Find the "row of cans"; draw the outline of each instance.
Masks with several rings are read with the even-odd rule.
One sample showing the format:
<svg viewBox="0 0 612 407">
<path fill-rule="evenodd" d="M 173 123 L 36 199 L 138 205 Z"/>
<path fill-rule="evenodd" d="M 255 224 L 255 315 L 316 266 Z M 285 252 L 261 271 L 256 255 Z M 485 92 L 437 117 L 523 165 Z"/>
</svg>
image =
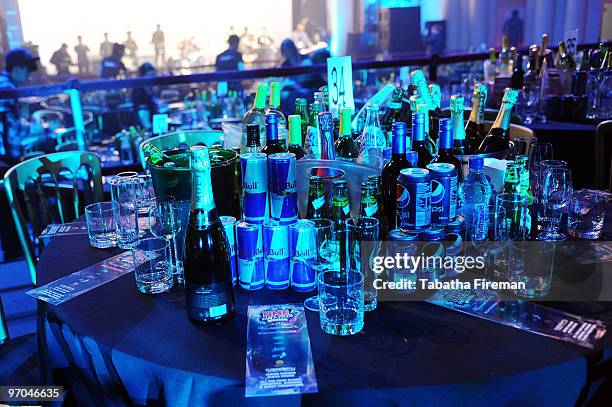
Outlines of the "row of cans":
<svg viewBox="0 0 612 407">
<path fill-rule="evenodd" d="M 398 177 L 397 192 L 397 207 L 398 225 L 402 230 L 415 231 L 425 230 L 432 225 L 443 226 L 452 222 L 457 214 L 458 175 L 454 165 L 445 163 L 432 163 L 423 168 L 409 168 L 401 170 Z"/>
<path fill-rule="evenodd" d="M 242 183 L 242 217 L 246 222 L 260 225 L 269 220 L 280 225 L 295 223 L 298 217 L 298 204 L 296 178 L 296 158 L 294 153 L 280 153 L 268 155 L 261 153 L 249 153 L 241 155 L 240 159 Z"/>
<path fill-rule="evenodd" d="M 239 221 L 230 216 L 222 216 L 221 218 L 230 246 L 232 278 L 233 284 L 247 290 L 257 290 L 266 287 L 275 290 L 283 290 L 291 286 L 293 290 L 303 292 L 311 291 L 315 288 L 316 280 L 316 273 L 313 267 L 317 254 L 314 221 L 300 219 L 289 225 L 282 225 L 272 221 L 267 221 L 262 224 Z"/>
</svg>

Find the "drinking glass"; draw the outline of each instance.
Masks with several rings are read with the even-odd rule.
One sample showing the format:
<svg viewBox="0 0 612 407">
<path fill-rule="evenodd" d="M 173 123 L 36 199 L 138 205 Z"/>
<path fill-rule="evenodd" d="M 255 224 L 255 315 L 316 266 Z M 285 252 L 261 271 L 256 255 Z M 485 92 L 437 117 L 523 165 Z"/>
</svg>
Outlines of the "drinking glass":
<svg viewBox="0 0 612 407">
<path fill-rule="evenodd" d="M 334 233 L 333 221 L 326 219 L 312 219 L 315 225 L 316 243 L 316 250 L 317 254 L 316 259 L 313 264 L 313 267 L 317 275 L 324 270 L 332 270 L 339 256 L 339 249 L 338 242 Z M 314 295 L 304 301 L 304 306 L 311 311 L 319 311 L 318 295 Z"/>
<path fill-rule="evenodd" d="M 295 223 L 289 225 L 290 273 L 291 286 L 293 290 L 301 292 L 309 292 L 315 289 L 316 283 L 316 273 L 314 267 L 317 258 L 316 237 L 316 229 L 313 220 L 300 219 Z"/>
<path fill-rule="evenodd" d="M 563 210 L 569 205 L 573 191 L 571 173 L 568 168 L 558 167 L 544 167 L 540 178 L 541 184 L 539 200 L 539 213 L 538 220 L 542 227 L 542 231 L 537 238 L 539 240 L 547 240 L 552 241 L 565 240 L 566 236 L 558 231 L 561 220 Z"/>
<path fill-rule="evenodd" d="M 539 191 L 539 178 L 540 168 L 539 168 L 541 161 L 548 160 L 552 160 L 553 152 L 552 144 L 544 142 L 536 142 L 531 145 L 531 150 L 529 158 L 530 187 L 534 199 L 537 199 Z"/>
<path fill-rule="evenodd" d="M 530 150 L 532 144 L 537 142 L 537 139 L 534 137 L 518 137 L 513 139 L 514 145 L 514 157 L 521 155 L 525 155 L 529 156 Z"/>
<path fill-rule="evenodd" d="M 160 293 L 169 290 L 173 285 L 173 278 L 172 267 L 170 262 L 169 243 L 166 239 L 156 238 L 148 238 L 137 241 L 132 248 L 132 252 L 134 260 L 134 264 L 138 264 L 138 260 L 145 259 L 149 260 L 136 267 L 134 271 L 135 279 L 138 290 L 143 293 L 150 294 Z"/>
<path fill-rule="evenodd" d="M 185 247 L 185 243 L 187 228 L 189 221 L 191 203 L 190 200 L 176 201 L 175 204 L 178 216 L 177 215 L 178 225 L 178 231 L 176 239 L 177 245 L 177 252 L 180 259 L 184 259 Z"/>
<path fill-rule="evenodd" d="M 155 197 L 151 175 L 138 175 L 136 178 L 136 202 L 138 210 L 139 233 L 142 238 L 144 236 L 149 226 L 149 220 L 150 200 Z"/>
<path fill-rule="evenodd" d="M 547 241 L 535 241 L 527 242 L 522 241 L 518 242 L 512 242 L 509 246 L 509 281 L 524 284 L 524 288 L 513 289 L 512 292 L 517 295 L 532 299 L 544 297 L 550 290 L 553 268 L 555 252 L 555 244 Z"/>
<path fill-rule="evenodd" d="M 183 280 L 183 257 L 178 251 L 177 237 L 180 231 L 179 216 L 179 209 L 173 196 L 164 196 L 162 197 L 156 197 L 149 200 L 149 224 L 151 232 L 155 237 L 164 238 L 170 242 L 171 260 L 173 270 L 177 283 L 182 284 Z"/>
<path fill-rule="evenodd" d="M 107 248 L 117 246 L 117 236 L 113 212 L 116 204 L 112 202 L 100 202 L 98 203 L 90 204 L 85 209 L 86 221 L 90 245 L 96 248 Z"/>
<path fill-rule="evenodd" d="M 377 291 L 375 287 L 374 282 L 377 277 L 373 269 L 374 257 L 378 256 L 380 245 L 378 230 L 379 230 L 379 223 L 376 218 L 368 217 L 352 217 L 346 220 L 346 243 L 347 263 L 344 268 L 347 270 L 354 270 L 363 274 L 364 286 L 364 311 L 371 311 L 377 308 Z"/>
<path fill-rule="evenodd" d="M 318 296 L 319 304 L 320 324 L 323 331 L 329 334 L 343 336 L 353 335 L 361 331 L 364 325 L 364 280 L 363 276 L 360 272 L 353 270 L 349 270 L 345 273 L 340 273 L 334 270 L 322 271 L 318 276 Z"/>
<path fill-rule="evenodd" d="M 522 104 L 521 108 L 524 118 L 524 123 L 529 124 L 533 123 L 537 120 L 538 116 L 539 94 L 539 87 L 531 85 L 525 85 L 522 90 Z"/>
<path fill-rule="evenodd" d="M 483 215 L 481 219 L 474 218 L 474 222 L 470 226 L 471 245 L 478 255 L 483 257 L 485 262 L 484 275 L 486 279 L 502 278 L 506 275 L 507 269 L 507 260 L 504 256 L 509 239 L 507 227 L 505 207 L 492 204 L 487 206 L 487 213 Z"/>
<path fill-rule="evenodd" d="M 568 218 L 568 234 L 573 237 L 587 239 L 597 239 L 601 236 L 604 224 L 606 200 L 604 194 L 598 191 L 586 190 L 581 190 L 574 193 L 570 202 Z"/>
<path fill-rule="evenodd" d="M 502 193 L 497 196 L 496 203 L 496 208 L 503 208 L 503 212 L 504 218 L 500 220 L 505 223 L 505 229 L 509 240 L 517 241 L 526 240 L 530 227 L 530 217 L 528 207 L 528 200 L 527 196 L 516 193 Z M 500 215 L 499 209 L 496 209 L 498 217 Z"/>
<path fill-rule="evenodd" d="M 136 201 L 136 195 L 137 179 L 132 177 L 118 177 L 110 180 L 112 201 L 117 204 L 114 207 L 114 217 L 117 234 L 118 247 L 124 249 L 129 249 L 139 239 L 138 211 Z"/>
</svg>

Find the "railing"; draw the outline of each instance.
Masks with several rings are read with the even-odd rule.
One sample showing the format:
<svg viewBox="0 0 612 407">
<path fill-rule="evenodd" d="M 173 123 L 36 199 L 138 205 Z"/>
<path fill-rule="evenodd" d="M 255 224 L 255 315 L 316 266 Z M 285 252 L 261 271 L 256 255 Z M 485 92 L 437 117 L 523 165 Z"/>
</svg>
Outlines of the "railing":
<svg viewBox="0 0 612 407">
<path fill-rule="evenodd" d="M 307 74 L 325 73 L 327 69 L 326 64 L 286 68 L 268 68 L 237 71 L 211 72 L 186 75 L 170 75 L 151 78 L 138 78 L 84 81 L 73 79 L 69 80 L 64 83 L 0 90 L 0 99 L 7 99 L 34 96 L 47 96 L 62 93 L 72 89 L 84 92 L 103 90 L 128 89 L 141 87 L 178 85 L 182 84 L 257 79 L 273 77 L 289 77 Z M 467 53 L 463 52 L 450 52 L 440 55 L 413 55 L 407 54 L 387 60 L 354 61 L 352 65 L 354 70 L 394 68 L 414 65 L 427 66 L 430 80 L 436 81 L 438 66 L 455 63 L 478 61 L 488 59 L 488 52 Z M 578 49 L 594 48 L 598 44 L 579 44 Z M 519 49 L 519 54 L 527 54 L 528 48 Z"/>
</svg>

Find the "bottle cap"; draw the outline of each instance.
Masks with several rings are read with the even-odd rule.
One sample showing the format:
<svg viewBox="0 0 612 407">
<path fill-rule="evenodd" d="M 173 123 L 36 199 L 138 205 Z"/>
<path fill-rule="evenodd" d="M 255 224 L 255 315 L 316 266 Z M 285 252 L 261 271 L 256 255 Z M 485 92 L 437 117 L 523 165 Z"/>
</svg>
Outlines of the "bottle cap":
<svg viewBox="0 0 612 407">
<path fill-rule="evenodd" d="M 405 134 L 407 131 L 407 124 L 403 122 L 394 122 L 392 126 L 392 130 L 393 134 L 401 133 L 405 135 Z"/>
<path fill-rule="evenodd" d="M 340 111 L 340 134 L 343 135 L 350 135 L 352 131 L 352 112 L 350 108 L 341 108 Z"/>
<path fill-rule="evenodd" d="M 471 157 L 469 161 L 469 168 L 472 169 L 479 170 L 484 169 L 484 159 L 481 157 Z"/>
<path fill-rule="evenodd" d="M 288 117 L 289 127 L 289 143 L 292 145 L 301 145 L 302 142 L 301 137 L 301 115 L 291 115 Z"/>
</svg>

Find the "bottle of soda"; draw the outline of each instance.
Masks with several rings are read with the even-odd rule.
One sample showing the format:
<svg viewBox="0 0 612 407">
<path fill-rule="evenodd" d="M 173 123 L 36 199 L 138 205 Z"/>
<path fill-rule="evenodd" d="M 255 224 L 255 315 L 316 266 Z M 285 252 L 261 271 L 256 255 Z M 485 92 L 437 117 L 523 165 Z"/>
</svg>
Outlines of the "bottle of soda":
<svg viewBox="0 0 612 407">
<path fill-rule="evenodd" d="M 295 101 L 296 108 L 295 110 L 295 114 L 301 116 L 301 134 L 302 136 L 301 145 L 304 146 L 306 142 L 307 138 L 307 132 L 309 124 L 309 116 L 307 106 L 307 100 L 303 98 L 297 98 Z"/>
<path fill-rule="evenodd" d="M 382 157 L 382 151 L 386 146 L 386 139 L 382 131 L 378 115 L 379 109 L 377 104 L 368 103 L 366 107 L 366 117 L 365 126 L 360 137 L 360 156 L 367 157 L 371 154 L 370 150 L 378 150 Z"/>
<path fill-rule="evenodd" d="M 296 155 L 296 161 L 302 158 L 307 154 L 301 144 L 301 117 L 298 115 L 290 115 L 288 119 L 289 123 L 289 144 L 288 151 Z"/>
<path fill-rule="evenodd" d="M 328 217 L 326 201 L 323 178 L 319 176 L 311 176 L 309 182 L 309 190 L 307 208 L 306 218 L 311 219 L 327 219 Z"/>
<path fill-rule="evenodd" d="M 386 220 L 389 230 L 396 229 L 396 208 L 397 178 L 401 170 L 406 168 L 410 168 L 411 166 L 406 157 L 406 139 L 407 125 L 402 122 L 393 122 L 392 149 L 392 154 L 391 159 L 384 167 L 382 171 L 382 188 L 383 202 Z"/>
</svg>

